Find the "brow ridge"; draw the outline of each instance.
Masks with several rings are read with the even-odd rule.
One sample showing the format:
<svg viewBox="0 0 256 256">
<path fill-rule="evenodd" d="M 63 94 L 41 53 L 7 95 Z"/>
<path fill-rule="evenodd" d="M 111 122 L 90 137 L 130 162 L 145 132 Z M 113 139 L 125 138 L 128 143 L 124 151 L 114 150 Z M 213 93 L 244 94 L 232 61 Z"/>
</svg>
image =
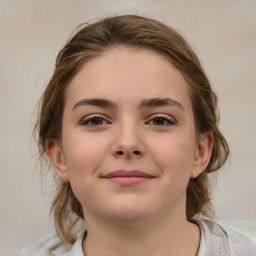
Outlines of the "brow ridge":
<svg viewBox="0 0 256 256">
<path fill-rule="evenodd" d="M 181 103 L 173 99 L 169 98 L 149 98 L 151 99 L 146 99 L 141 102 L 140 104 L 140 108 L 161 107 L 159 106 L 175 106 L 183 110 L 184 110 L 184 108 Z"/>
<path fill-rule="evenodd" d="M 148 98 L 150 99 L 145 99 L 139 104 L 139 108 L 147 108 L 165 106 L 175 106 L 183 110 L 185 110 L 184 109 L 181 103 L 173 99 L 169 98 Z M 90 99 L 83 99 L 78 102 L 74 105 L 73 110 L 79 107 L 80 106 L 87 105 L 91 105 L 99 107 L 108 108 L 117 108 L 117 104 L 109 100 L 101 98 L 92 98 Z"/>
<path fill-rule="evenodd" d="M 100 98 L 94 98 L 90 99 L 83 99 L 78 102 L 74 105 L 73 110 L 79 107 L 80 106 L 87 105 L 91 105 L 99 107 L 112 108 L 116 108 L 117 106 L 116 104 L 109 100 Z"/>
</svg>

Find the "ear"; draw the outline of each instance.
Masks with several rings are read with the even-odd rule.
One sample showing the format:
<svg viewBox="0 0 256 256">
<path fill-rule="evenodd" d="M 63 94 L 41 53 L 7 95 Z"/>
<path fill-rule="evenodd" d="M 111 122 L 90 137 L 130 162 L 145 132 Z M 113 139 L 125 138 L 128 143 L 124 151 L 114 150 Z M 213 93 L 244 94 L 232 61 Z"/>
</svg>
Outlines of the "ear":
<svg viewBox="0 0 256 256">
<path fill-rule="evenodd" d="M 63 152 L 60 142 L 55 141 L 51 140 L 47 140 L 46 143 L 46 150 L 47 154 L 50 159 L 52 165 L 56 173 L 60 180 L 64 182 L 68 182 L 69 180 L 69 179 L 66 166 Z"/>
<path fill-rule="evenodd" d="M 210 160 L 212 152 L 213 144 L 213 136 L 212 132 L 209 133 L 201 134 L 198 141 L 195 153 L 193 169 L 191 174 L 191 178 L 195 178 L 199 176 L 206 168 Z"/>
</svg>

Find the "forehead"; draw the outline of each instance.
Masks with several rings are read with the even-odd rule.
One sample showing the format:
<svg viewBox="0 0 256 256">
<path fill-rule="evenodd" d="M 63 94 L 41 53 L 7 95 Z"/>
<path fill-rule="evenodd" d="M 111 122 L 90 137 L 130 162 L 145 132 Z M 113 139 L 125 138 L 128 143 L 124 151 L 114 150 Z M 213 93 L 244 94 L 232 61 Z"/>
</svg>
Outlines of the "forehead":
<svg viewBox="0 0 256 256">
<path fill-rule="evenodd" d="M 181 73 L 171 62 L 167 57 L 155 51 L 147 49 L 130 48 L 124 47 L 116 47 L 109 50 L 96 57 L 93 58 L 86 62 L 72 80 L 69 85 L 66 92 L 66 103 L 71 100 L 79 100 L 84 97 L 101 98 L 110 98 L 115 101 L 132 100 L 143 100 L 143 98 L 153 98 L 157 97 L 162 98 L 170 97 L 182 102 L 186 101 L 190 101 L 188 93 L 188 87 L 186 81 Z"/>
</svg>

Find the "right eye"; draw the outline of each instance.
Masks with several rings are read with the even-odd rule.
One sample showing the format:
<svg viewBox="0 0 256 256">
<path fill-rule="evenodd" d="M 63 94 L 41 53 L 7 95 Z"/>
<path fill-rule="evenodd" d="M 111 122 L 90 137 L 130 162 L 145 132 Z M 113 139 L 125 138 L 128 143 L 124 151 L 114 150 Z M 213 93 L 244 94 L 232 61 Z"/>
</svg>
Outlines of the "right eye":
<svg viewBox="0 0 256 256">
<path fill-rule="evenodd" d="M 94 115 L 90 115 L 82 119 L 80 123 L 81 125 L 90 126 L 99 126 L 109 124 L 109 122 L 105 120 L 105 119 L 100 116 Z"/>
</svg>

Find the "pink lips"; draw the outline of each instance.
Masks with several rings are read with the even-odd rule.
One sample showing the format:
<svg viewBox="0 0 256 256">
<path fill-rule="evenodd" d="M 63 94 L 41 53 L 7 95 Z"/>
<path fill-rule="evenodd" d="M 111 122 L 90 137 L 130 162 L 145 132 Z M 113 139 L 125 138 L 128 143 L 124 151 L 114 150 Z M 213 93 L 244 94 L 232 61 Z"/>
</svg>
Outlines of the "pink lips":
<svg viewBox="0 0 256 256">
<path fill-rule="evenodd" d="M 148 181 L 154 178 L 154 176 L 148 174 L 140 171 L 135 170 L 129 171 L 122 170 L 118 170 L 118 171 L 111 172 L 104 176 L 102 178 L 106 179 L 119 185 L 124 185 L 128 186 L 130 185 L 134 185 Z"/>
</svg>

